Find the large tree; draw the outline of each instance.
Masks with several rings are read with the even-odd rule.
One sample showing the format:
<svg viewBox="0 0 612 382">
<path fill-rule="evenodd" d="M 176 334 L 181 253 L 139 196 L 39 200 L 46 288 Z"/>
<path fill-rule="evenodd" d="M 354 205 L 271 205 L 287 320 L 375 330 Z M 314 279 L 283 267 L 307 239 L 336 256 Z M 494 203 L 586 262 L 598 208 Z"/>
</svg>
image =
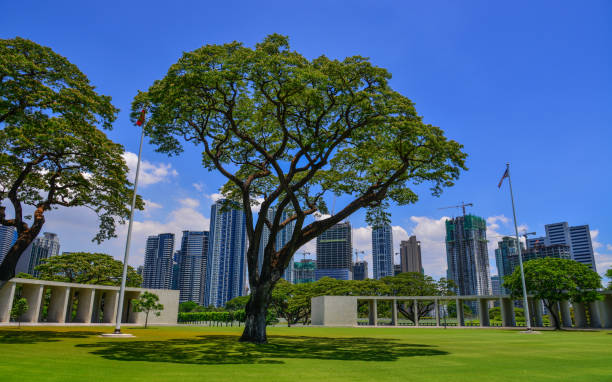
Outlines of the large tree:
<svg viewBox="0 0 612 382">
<path fill-rule="evenodd" d="M 123 272 L 123 262 L 115 259 L 110 255 L 99 253 L 93 253 L 76 252 L 67 254 L 49 257 L 36 267 L 39 279 L 75 283 L 103 285 L 120 285 Z M 126 285 L 130 287 L 140 287 L 142 283 L 142 278 L 133 267 L 128 266 Z"/>
<path fill-rule="evenodd" d="M 541 299 L 549 312 L 551 317 L 551 321 L 557 330 L 561 328 L 558 305 L 559 301 L 568 300 L 576 302 L 593 302 L 601 297 L 597 291 L 601 286 L 601 277 L 587 266 L 573 260 L 553 258 L 542 258 L 528 261 L 524 263 L 524 275 L 527 292 L 536 299 Z M 518 266 L 511 275 L 504 277 L 503 286 L 511 291 L 512 296 L 516 298 L 523 295 L 520 270 Z"/>
<path fill-rule="evenodd" d="M 465 155 L 460 144 L 446 138 L 440 128 L 424 123 L 409 99 L 392 89 L 389 84 L 390 72 L 373 65 L 365 57 L 353 56 L 340 61 L 323 56 L 310 60 L 290 49 L 287 36 L 271 35 L 253 49 L 236 42 L 220 45 L 208 45 L 184 54 L 169 70 L 164 78 L 155 82 L 146 92 L 139 93 L 133 102 L 132 117 L 136 118 L 142 107 L 148 108 L 152 115 L 145 129 L 159 151 L 172 155 L 181 153 L 184 143 L 190 142 L 203 148 L 203 164 L 206 169 L 218 171 L 229 180 L 221 190 L 227 198 L 241 203 L 245 213 L 248 240 L 247 259 L 251 297 L 246 308 L 246 324 L 241 340 L 262 343 L 266 342 L 266 312 L 274 285 L 278 282 L 297 249 L 362 208 L 368 208 L 368 223 L 388 220 L 384 208 L 391 202 L 401 205 L 413 203 L 419 198 L 411 185 L 429 182 L 434 195 L 438 195 L 444 187 L 451 186 L 464 168 Z M 312 215 L 330 213 L 324 201 L 328 194 L 335 194 L 344 204 L 329 216 L 311 220 Z M 292 221 L 294 225 L 292 236 L 282 248 L 275 248 L 277 234 Z M 263 266 L 258 268 L 258 250 L 263 245 Z M 264 226 L 269 229 L 269 239 L 262 244 Z M 257 217 L 252 210 L 257 199 L 261 200 Z"/>
<path fill-rule="evenodd" d="M 388 276 L 381 279 L 381 282 L 387 285 L 390 295 L 395 296 L 447 296 L 454 295 L 453 288 L 457 287 L 453 281 L 442 278 L 438 281 L 434 280 L 431 276 L 425 275 L 419 272 L 405 272 L 395 276 Z M 435 308 L 435 302 L 432 300 L 419 300 L 417 303 L 417 316 L 415 320 L 414 307 L 403 304 L 399 306 L 399 312 L 414 323 L 418 320 L 428 315 Z"/>
<path fill-rule="evenodd" d="M 93 239 L 98 242 L 114 236 L 116 221 L 123 223 L 130 213 L 127 207 L 132 194 L 131 184 L 127 178 L 127 166 L 122 157 L 124 147 L 111 141 L 99 128 L 110 129 L 118 111 L 111 103 L 110 97 L 98 94 L 85 75 L 73 64 L 48 48 L 22 38 L 0 39 L 0 203 L 7 199 L 12 207 L 13 217 L 7 217 L 6 207 L 0 205 L 0 224 L 16 227 L 18 237 L 0 265 L 0 286 L 14 275 L 17 262 L 22 253 L 40 232 L 45 222 L 45 213 L 59 207 L 88 207 L 99 216 L 99 231 Z M 32 216 L 27 215 L 28 208 L 34 211 Z M 140 198 L 137 206 L 143 207 Z"/>
</svg>

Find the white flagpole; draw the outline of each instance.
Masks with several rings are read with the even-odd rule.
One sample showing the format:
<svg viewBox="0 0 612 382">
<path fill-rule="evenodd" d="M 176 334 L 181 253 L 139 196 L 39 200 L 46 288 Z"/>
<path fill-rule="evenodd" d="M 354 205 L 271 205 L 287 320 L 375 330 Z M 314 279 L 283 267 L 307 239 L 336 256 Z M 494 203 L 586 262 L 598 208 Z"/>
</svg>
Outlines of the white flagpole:
<svg viewBox="0 0 612 382">
<path fill-rule="evenodd" d="M 521 249 L 521 245 L 519 237 L 513 194 L 510 173 L 509 167 L 510 165 L 508 162 L 506 171 L 508 176 L 513 213 L 514 222 L 516 238 L 517 242 L 517 247 L 519 262 L 521 277 L 522 286 L 523 292 L 523 296 L 524 314 L 525 314 L 527 330 L 530 331 L 532 330 L 531 323 L 526 286 L 523 266 Z"/>
<path fill-rule="evenodd" d="M 142 150 L 145 131 L 144 130 L 144 121 L 143 121 L 141 137 L 140 141 L 137 165 L 134 183 L 133 197 L 132 199 L 128 229 L 125 251 L 124 258 L 124 264 L 122 278 L 119 295 L 119 299 L 116 318 L 116 324 L 114 334 L 121 334 L 121 321 L 123 313 L 123 308 L 127 276 L 128 266 L 128 262 L 130 246 L 134 212 L 137 194 L 137 188 L 142 154 Z"/>
</svg>

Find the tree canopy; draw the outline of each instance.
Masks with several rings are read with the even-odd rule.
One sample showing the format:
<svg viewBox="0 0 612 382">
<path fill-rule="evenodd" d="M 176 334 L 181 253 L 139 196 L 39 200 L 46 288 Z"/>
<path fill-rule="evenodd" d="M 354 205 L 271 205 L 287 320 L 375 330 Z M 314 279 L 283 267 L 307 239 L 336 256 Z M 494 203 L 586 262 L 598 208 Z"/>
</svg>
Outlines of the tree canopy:
<svg viewBox="0 0 612 382">
<path fill-rule="evenodd" d="M 135 312 L 145 312 L 145 330 L 148 326 L 148 318 L 150 313 L 160 316 L 161 312 L 164 308 L 163 304 L 159 303 L 159 298 L 156 294 L 149 292 L 145 291 L 136 299 L 132 299 L 132 307 Z"/>
<path fill-rule="evenodd" d="M 606 276 L 609 280 L 608 287 L 608 289 L 612 289 L 612 268 L 611 268 L 606 271 Z"/>
<path fill-rule="evenodd" d="M 115 259 L 110 255 L 98 253 L 94 253 L 75 252 L 72 253 L 54 256 L 48 258 L 41 264 L 36 267 L 40 279 L 45 280 L 87 284 L 106 285 L 120 285 L 123 271 L 123 262 Z M 128 272 L 126 281 L 126 285 L 130 287 L 140 287 L 142 283 L 142 278 L 133 267 L 128 266 Z"/>
<path fill-rule="evenodd" d="M 12 218 L 6 216 L 6 207 L 0 205 L 0 224 L 16 227 L 18 238 L 0 265 L 0 283 L 14 276 L 15 268 L 20 255 L 39 233 L 45 221 L 45 212 L 58 207 L 88 207 L 99 216 L 99 231 L 93 239 L 98 242 L 114 236 L 116 222 L 122 223 L 129 215 L 128 205 L 133 192 L 127 177 L 128 169 L 122 155 L 124 151 L 122 146 L 111 141 L 101 129 L 110 129 L 118 111 L 111 103 L 111 98 L 97 93 L 85 75 L 74 65 L 51 49 L 22 38 L 0 39 L 0 204 L 8 198 L 14 214 Z M 34 210 L 33 216 L 26 215 L 28 207 Z M 142 201 L 139 197 L 137 207 L 142 208 Z"/>
<path fill-rule="evenodd" d="M 524 263 L 524 274 L 527 293 L 534 296 L 534 298 L 543 300 L 544 304 L 551 314 L 552 319 L 556 328 L 560 329 L 559 313 L 557 303 L 563 300 L 569 300 L 577 302 L 590 302 L 599 299 L 600 295 L 596 290 L 601 287 L 601 277 L 587 266 L 573 260 L 553 258 L 547 258 L 531 260 Z M 520 270 L 518 266 L 511 275 L 504 277 L 503 286 L 509 289 L 513 297 L 523 296 Z"/>
<path fill-rule="evenodd" d="M 362 208 L 368 209 L 368 223 L 377 224 L 389 220 L 385 209 L 391 202 L 401 205 L 417 202 L 418 197 L 413 185 L 428 183 L 434 196 L 453 184 L 466 164 L 460 143 L 446 138 L 440 128 L 423 122 L 409 99 L 391 88 L 389 71 L 371 64 L 367 58 L 355 56 L 337 60 L 323 56 L 310 60 L 290 49 L 288 38 L 275 34 L 267 37 L 252 50 L 237 42 L 220 45 L 207 45 L 183 55 L 168 71 L 165 77 L 134 98 L 131 115 L 135 120 L 144 107 L 152 113 L 145 130 L 159 151 L 174 155 L 182 151 L 186 142 L 202 147 L 202 163 L 207 170 L 218 171 L 229 180 L 221 190 L 227 199 L 241 203 L 245 213 L 248 242 L 247 259 L 251 298 L 246 308 L 247 318 L 242 340 L 265 343 L 265 310 L 271 299 L 271 290 L 281 277 L 296 250 L 328 229 Z M 325 198 L 331 195 L 346 196 L 347 203 L 327 218 L 306 220 L 310 215 L 330 213 Z M 275 248 L 276 238 L 280 231 L 290 223 L 294 225 L 291 237 L 282 248 Z M 261 271 L 258 265 L 259 246 L 264 247 Z M 264 226 L 269 230 L 269 240 L 262 242 Z M 259 203 L 257 218 L 252 207 Z M 270 219 L 268 210 L 275 208 Z"/>
</svg>

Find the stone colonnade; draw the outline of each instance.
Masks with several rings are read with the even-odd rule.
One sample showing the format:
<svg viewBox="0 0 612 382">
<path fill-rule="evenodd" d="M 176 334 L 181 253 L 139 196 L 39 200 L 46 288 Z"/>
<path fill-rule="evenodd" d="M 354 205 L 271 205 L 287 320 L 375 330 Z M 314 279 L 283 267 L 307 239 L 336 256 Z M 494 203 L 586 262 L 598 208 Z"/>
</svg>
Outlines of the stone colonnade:
<svg viewBox="0 0 612 382">
<path fill-rule="evenodd" d="M 33 324 L 40 323 L 66 324 L 70 323 L 87 324 L 115 324 L 119 297 L 119 287 L 98 285 L 69 283 L 39 280 L 13 278 L 0 289 L 0 324 L 8 324 L 10 320 L 10 313 L 18 288 L 20 289 L 20 298 L 25 298 L 28 303 L 28 311 L 18 319 L 20 322 Z M 173 312 L 178 311 L 178 291 L 155 290 L 153 292 L 159 295 L 165 306 L 162 320 L 150 316 L 150 322 L 176 323 L 176 318 L 172 318 Z M 131 306 L 131 300 L 137 298 L 146 289 L 138 288 L 126 288 L 122 322 L 135 324 L 144 322 L 142 314 L 134 312 Z M 43 312 L 46 306 L 46 318 Z"/>
<path fill-rule="evenodd" d="M 441 327 L 440 306 L 449 301 L 455 301 L 457 309 L 456 322 L 456 327 L 464 327 L 466 323 L 463 305 L 468 301 L 478 307 L 478 319 L 480 327 L 491 327 L 488 313 L 491 302 L 495 301 L 499 302 L 502 323 L 502 327 L 517 327 L 514 309 L 514 300 L 508 296 L 491 296 L 342 296 L 320 296 L 312 299 L 312 325 L 335 326 L 357 326 L 357 308 L 359 302 L 367 302 L 369 309 L 368 326 L 378 326 L 378 302 L 383 301 L 391 302 L 391 326 L 398 326 L 398 309 L 401 304 L 403 310 L 410 312 L 415 318 L 414 327 L 422 326 L 419 321 L 418 306 L 418 301 L 427 301 L 433 304 L 433 309 L 436 327 Z M 563 301 L 555 308 L 562 327 L 569 328 L 612 328 L 612 291 L 603 291 L 603 300 L 587 303 Z M 543 327 L 543 317 L 542 302 L 529 296 L 528 300 L 531 321 L 533 327 Z M 574 321 L 571 316 L 570 305 L 574 311 Z"/>
</svg>

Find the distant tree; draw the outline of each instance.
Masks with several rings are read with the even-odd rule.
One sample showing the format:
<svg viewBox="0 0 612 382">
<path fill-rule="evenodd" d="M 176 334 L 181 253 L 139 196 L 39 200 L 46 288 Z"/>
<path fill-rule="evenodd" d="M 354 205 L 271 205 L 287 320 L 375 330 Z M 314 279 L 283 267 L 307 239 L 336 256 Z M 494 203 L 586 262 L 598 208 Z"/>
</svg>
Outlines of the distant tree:
<svg viewBox="0 0 612 382">
<path fill-rule="evenodd" d="M 244 310 L 249 299 L 249 298 L 248 294 L 247 296 L 239 296 L 234 298 L 230 300 L 226 303 L 225 308 L 229 311 L 233 311 Z"/>
<path fill-rule="evenodd" d="M 606 276 L 609 280 L 608 287 L 608 289 L 612 289 L 612 268 L 611 268 L 606 271 Z"/>
<path fill-rule="evenodd" d="M 354 56 L 340 61 L 322 56 L 311 60 L 290 49 L 288 38 L 275 34 L 267 37 L 252 50 L 237 42 L 221 45 L 208 45 L 184 54 L 168 71 L 163 79 L 155 81 L 148 90 L 137 95 L 131 107 L 135 119 L 144 106 L 152 112 L 146 130 L 159 151 L 173 155 L 181 152 L 185 142 L 201 145 L 204 168 L 218 171 L 229 180 L 221 190 L 228 200 L 242 204 L 248 240 L 247 259 L 251 297 L 246 307 L 246 321 L 241 341 L 266 343 L 266 312 L 272 298 L 272 290 L 282 276 L 292 257 L 299 248 L 360 209 L 368 209 L 367 219 L 370 224 L 389 220 L 385 209 L 391 202 L 401 205 L 413 203 L 419 198 L 413 186 L 429 182 L 433 195 L 439 195 L 445 187 L 452 186 L 465 166 L 466 155 L 459 143 L 446 138 L 440 128 L 424 123 L 409 99 L 391 88 L 389 71 L 372 65 L 365 57 Z M 347 204 L 321 219 L 308 219 L 314 215 L 330 213 L 324 199 L 332 194 L 345 197 Z M 276 236 L 289 224 L 293 225 L 293 235 L 282 248 L 275 248 Z M 267 245 L 262 244 L 264 226 L 269 234 Z M 263 265 L 258 263 L 259 249 L 263 247 Z M 260 204 L 256 218 L 252 207 Z M 270 220 L 268 213 L 273 207 L 274 213 Z"/>
<path fill-rule="evenodd" d="M 125 151 L 122 146 L 111 141 L 100 128 L 110 130 L 118 112 L 111 102 L 111 98 L 97 93 L 85 75 L 73 64 L 48 48 L 18 37 L 13 39 L 0 39 L 0 203 L 7 199 L 12 207 L 13 218 L 6 217 L 6 206 L 0 205 L 0 224 L 16 227 L 17 238 L 0 264 L 0 287 L 15 275 L 15 267 L 21 255 L 41 231 L 48 211 L 61 207 L 87 207 L 99 216 L 99 230 L 93 240 L 99 242 L 116 236 L 115 224 L 124 222 L 129 216 L 129 203 L 132 197 L 132 186 L 127 177 L 128 169 L 122 156 Z M 143 203 L 139 197 L 137 206 L 142 209 Z M 34 210 L 32 216 L 26 214 L 28 208 Z"/>
<path fill-rule="evenodd" d="M 454 300 L 450 300 L 447 305 L 448 313 L 448 315 L 452 317 L 452 316 L 457 317 L 457 308 L 456 301 Z M 463 304 L 463 309 L 464 315 L 468 316 L 472 315 L 472 311 L 470 306 L 464 303 Z"/>
<path fill-rule="evenodd" d="M 437 282 L 430 276 L 425 275 L 419 272 L 405 272 L 395 276 L 388 276 L 381 279 L 382 282 L 387 285 L 390 295 L 395 296 L 446 296 L 453 295 L 452 289 L 454 285 L 453 281 L 442 278 Z M 419 300 L 417 303 L 417 318 L 420 319 L 428 314 L 435 306 L 434 301 Z M 415 322 L 414 311 L 412 306 L 401 305 L 398 311 L 411 321 Z"/>
<path fill-rule="evenodd" d="M 40 279 L 45 280 L 87 284 L 106 285 L 120 285 L 123 271 L 123 262 L 115 259 L 111 256 L 106 254 L 96 253 L 76 252 L 72 253 L 49 257 L 36 267 Z M 142 278 L 133 267 L 128 266 L 128 271 L 126 285 L 130 287 L 140 287 L 142 283 Z"/>
<path fill-rule="evenodd" d="M 601 288 L 601 277 L 587 266 L 573 260 L 550 258 L 544 258 L 524 262 L 524 269 L 525 281 L 527 292 L 537 299 L 541 299 L 550 313 L 551 319 L 556 329 L 560 329 L 561 325 L 559 317 L 558 302 L 565 300 L 570 300 L 576 302 L 591 302 L 601 298 L 596 289 Z M 513 297 L 523 297 L 520 270 L 518 266 L 511 275 L 504 277 L 503 286 L 511 291 Z"/>
<path fill-rule="evenodd" d="M 155 294 L 145 291 L 140 295 L 138 299 L 132 299 L 132 306 L 135 312 L 145 312 L 145 328 L 149 327 L 148 326 L 148 318 L 150 313 L 160 316 L 161 312 L 165 307 L 159 303 L 159 297 Z"/>
<path fill-rule="evenodd" d="M 17 321 L 18 321 L 18 325 L 20 328 L 21 318 L 26 312 L 27 312 L 29 308 L 28 304 L 27 299 L 23 298 L 19 298 L 21 299 L 16 300 L 10 312 L 10 317 Z"/>
<path fill-rule="evenodd" d="M 17 274 L 16 273 L 15 278 L 30 279 L 35 279 L 37 278 L 32 275 L 27 273 L 21 272 Z"/>
<path fill-rule="evenodd" d="M 184 301 L 186 302 L 181 302 L 179 305 L 179 312 L 194 312 L 203 311 L 204 309 L 197 303 L 193 301 Z"/>
</svg>

